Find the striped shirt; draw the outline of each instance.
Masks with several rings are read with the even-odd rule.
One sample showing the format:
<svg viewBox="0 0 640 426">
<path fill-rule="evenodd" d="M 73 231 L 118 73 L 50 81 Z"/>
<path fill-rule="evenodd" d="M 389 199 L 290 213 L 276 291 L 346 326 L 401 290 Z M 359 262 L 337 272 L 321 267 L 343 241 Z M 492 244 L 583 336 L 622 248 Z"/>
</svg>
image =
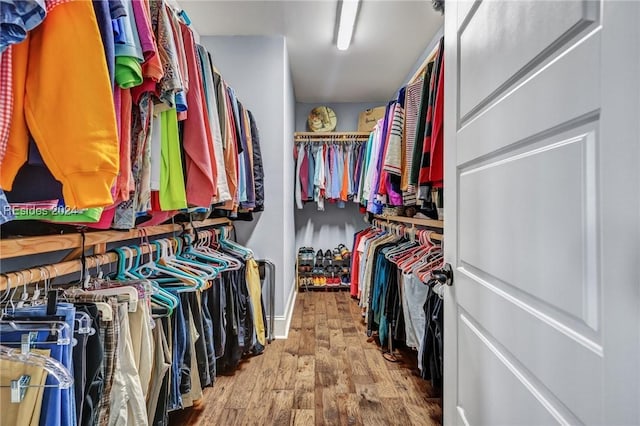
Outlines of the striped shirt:
<svg viewBox="0 0 640 426">
<path fill-rule="evenodd" d="M 419 80 L 406 87 L 406 95 L 404 121 L 404 132 L 403 136 L 406 142 L 404 148 L 402 163 L 402 178 L 401 189 L 408 192 L 415 192 L 415 188 L 411 191 L 409 188 L 409 177 L 411 172 L 413 160 L 413 154 L 421 100 L 423 80 Z"/>
<path fill-rule="evenodd" d="M 401 176 L 402 168 L 402 140 L 404 124 L 404 118 L 405 114 L 404 110 L 405 90 L 403 87 L 398 94 L 398 101 L 394 110 L 393 119 L 388 144 L 385 155 L 383 167 L 384 171 L 394 175 Z"/>
</svg>

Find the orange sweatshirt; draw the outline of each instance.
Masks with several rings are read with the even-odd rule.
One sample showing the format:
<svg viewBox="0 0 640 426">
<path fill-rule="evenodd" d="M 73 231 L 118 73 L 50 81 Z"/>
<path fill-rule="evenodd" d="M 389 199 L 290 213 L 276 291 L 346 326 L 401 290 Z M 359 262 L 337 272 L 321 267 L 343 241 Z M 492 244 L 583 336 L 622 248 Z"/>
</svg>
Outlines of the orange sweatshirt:
<svg viewBox="0 0 640 426">
<path fill-rule="evenodd" d="M 36 143 L 45 163 L 55 178 L 62 183 L 64 201 L 67 206 L 75 208 L 101 207 L 113 204 L 111 189 L 119 169 L 119 144 L 112 92 L 100 34 L 91 1 L 72 1 L 58 6 L 49 12 L 43 23 L 31 32 L 27 40 L 13 47 L 14 104 L 7 152 L 0 171 L 0 187 L 10 191 L 17 172 L 27 159 L 29 131 Z"/>
</svg>

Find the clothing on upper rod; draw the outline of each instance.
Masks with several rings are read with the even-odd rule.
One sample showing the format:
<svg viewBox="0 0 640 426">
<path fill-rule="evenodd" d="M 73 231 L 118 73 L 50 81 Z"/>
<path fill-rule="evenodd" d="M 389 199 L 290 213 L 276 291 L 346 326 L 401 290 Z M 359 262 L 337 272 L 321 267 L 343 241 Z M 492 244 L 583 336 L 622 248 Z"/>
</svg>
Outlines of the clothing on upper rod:
<svg viewBox="0 0 640 426">
<path fill-rule="evenodd" d="M 86 225 L 98 229 L 129 229 L 137 226 L 163 223 L 181 211 L 197 211 L 208 216 L 214 204 L 217 216 L 251 218 L 251 213 L 264 208 L 263 168 L 256 120 L 214 68 L 210 53 L 196 42 L 185 15 L 163 1 L 140 0 L 77 2 L 61 0 L 43 2 L 33 0 L 7 10 L 7 18 L 18 32 L 2 41 L 0 48 L 0 88 L 3 113 L 0 118 L 0 222 L 29 219 Z M 60 81 L 75 81 L 65 87 L 65 97 L 58 96 Z M 84 102 L 87 93 L 91 93 L 91 103 Z"/>
<path fill-rule="evenodd" d="M 317 202 L 318 210 L 324 210 L 325 202 L 337 203 L 338 207 L 344 208 L 346 202 L 353 200 L 356 192 L 356 175 L 365 145 L 355 139 L 337 144 L 332 138 L 324 142 L 313 141 L 296 143 L 294 155 L 296 162 L 295 198 L 297 208 L 302 210 L 304 202 Z"/>
<path fill-rule="evenodd" d="M 442 208 L 443 166 L 444 44 L 441 38 L 433 61 L 427 65 L 424 78 L 411 83 L 400 89 L 395 99 L 386 105 L 384 117 L 378 121 L 366 142 L 353 152 L 353 163 L 349 162 L 349 172 L 353 173 L 347 180 L 352 182 L 346 197 L 337 198 L 331 193 L 336 171 L 330 163 L 314 175 L 314 186 L 321 195 L 329 191 L 329 197 L 322 197 L 314 193 L 313 198 L 303 190 L 310 184 L 303 172 L 311 163 L 317 171 L 317 157 L 302 147 L 299 136 L 296 140 L 296 203 L 299 209 L 304 202 L 311 199 L 318 203 L 319 210 L 323 210 L 324 199 L 351 200 L 361 205 L 361 210 L 380 215 L 385 207 L 415 207 L 428 217 L 438 219 L 438 208 Z M 319 140 L 327 141 L 324 147 L 335 145 L 330 136 L 306 136 L 310 141 Z M 332 156 L 323 152 L 322 159 Z M 330 172 L 323 173 L 326 168 Z"/>
<path fill-rule="evenodd" d="M 28 286 L 16 286 L 4 294 L 4 298 L 19 297 L 22 304 L 6 301 L 0 321 L 0 345 L 17 348 L 27 353 L 42 354 L 59 361 L 73 379 L 73 386 L 60 386 L 59 377 L 30 369 L 28 374 L 10 370 L 0 352 L 0 380 L 20 380 L 23 375 L 30 375 L 31 383 L 22 387 L 24 395 L 20 402 L 11 402 L 4 391 L 0 392 L 2 406 L 15 412 L 16 424 L 51 425 L 167 425 L 169 411 L 190 406 L 203 395 L 202 388 L 214 385 L 217 373 L 234 369 L 243 356 L 260 353 L 265 349 L 267 332 L 258 266 L 251 250 L 229 239 L 223 229 L 219 238 L 210 230 L 199 230 L 196 239 L 190 236 L 162 239 L 151 242 L 143 238 L 140 245 L 116 248 L 118 258 L 113 273 L 106 277 L 90 264 L 87 279 L 63 285 L 64 291 L 50 293 L 48 298 L 31 298 Z M 35 386 L 45 380 L 48 387 Z M 52 287 L 47 282 L 45 292 Z"/>
</svg>

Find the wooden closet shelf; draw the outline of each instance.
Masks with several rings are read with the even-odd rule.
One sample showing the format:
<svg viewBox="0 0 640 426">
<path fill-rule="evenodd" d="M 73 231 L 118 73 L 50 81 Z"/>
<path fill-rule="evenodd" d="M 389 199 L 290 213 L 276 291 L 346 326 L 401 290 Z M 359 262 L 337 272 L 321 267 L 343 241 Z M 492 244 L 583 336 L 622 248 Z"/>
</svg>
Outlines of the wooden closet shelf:
<svg viewBox="0 0 640 426">
<path fill-rule="evenodd" d="M 294 138 L 318 138 L 341 137 L 359 137 L 368 138 L 371 132 L 294 132 Z"/>
<path fill-rule="evenodd" d="M 31 268 L 7 273 L 0 276 L 0 292 L 5 291 L 9 285 L 10 289 L 43 281 L 48 278 L 53 279 L 57 277 L 75 273 L 82 271 L 82 265 L 81 260 L 77 259 L 59 263 L 34 267 Z M 86 257 L 86 267 L 89 271 L 101 265 L 105 265 L 118 261 L 118 256 L 116 253 L 110 252 Z M 155 245 L 141 246 L 142 254 L 146 254 L 156 249 Z M 130 253 L 126 253 L 128 258 Z"/>
<path fill-rule="evenodd" d="M 402 223 L 415 225 L 443 229 L 444 227 L 444 221 L 440 220 L 425 219 L 419 218 L 413 218 L 398 216 L 390 216 L 376 215 L 375 218 L 384 221 Z"/>
<path fill-rule="evenodd" d="M 4 239 L 0 240 L 0 259 L 7 259 L 17 257 L 78 248 L 82 248 L 82 237 L 80 232 L 71 234 L 53 235 Z M 107 243 L 116 242 L 139 238 L 144 235 L 153 236 L 179 231 L 184 228 L 179 224 L 169 224 L 141 228 L 125 231 L 110 230 L 106 231 L 89 231 L 85 233 L 85 249 L 94 245 L 97 252 L 105 252 Z M 225 225 L 230 223 L 228 218 L 215 218 L 193 223 L 198 228 L 219 225 Z M 191 224 L 185 223 L 185 230 L 192 229 Z"/>
</svg>

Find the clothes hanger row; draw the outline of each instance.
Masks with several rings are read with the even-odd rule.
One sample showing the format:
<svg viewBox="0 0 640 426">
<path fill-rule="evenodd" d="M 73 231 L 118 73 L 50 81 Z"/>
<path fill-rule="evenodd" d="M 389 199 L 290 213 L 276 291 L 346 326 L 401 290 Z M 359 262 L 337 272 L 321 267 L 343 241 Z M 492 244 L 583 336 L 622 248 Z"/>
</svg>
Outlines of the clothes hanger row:
<svg viewBox="0 0 640 426">
<path fill-rule="evenodd" d="M 318 146 L 331 144 L 340 145 L 349 145 L 353 144 L 358 146 L 366 144 L 368 139 L 341 139 L 325 138 L 320 139 L 315 139 L 295 140 L 296 147 L 301 144 Z"/>
<path fill-rule="evenodd" d="M 429 245 L 431 246 L 440 244 L 440 241 L 435 240 L 434 237 L 439 234 L 433 231 L 428 230 L 418 229 L 414 223 L 410 227 L 401 223 L 397 223 L 378 219 L 374 219 L 371 224 L 379 229 L 392 232 L 399 236 L 409 238 L 412 242 L 417 238 L 423 244 Z"/>
<path fill-rule="evenodd" d="M 418 229 L 413 225 L 409 227 L 399 223 L 393 223 L 386 221 L 375 219 L 372 224 L 377 229 L 385 233 L 394 235 L 400 238 L 407 238 L 407 241 L 401 243 L 397 246 L 389 250 L 385 255 L 387 259 L 397 265 L 400 270 L 406 274 L 412 274 L 419 278 L 421 282 L 428 284 L 432 282 L 432 272 L 443 267 L 444 263 L 444 258 L 442 249 L 432 238 L 434 231 Z M 442 298 L 442 289 L 433 287 L 435 292 Z"/>
<path fill-rule="evenodd" d="M 44 280 L 45 294 L 50 291 L 51 279 L 81 270 L 82 280 L 65 293 L 65 297 L 72 298 L 89 291 L 107 297 L 115 297 L 119 300 L 128 304 L 129 311 L 135 312 L 139 300 L 148 297 L 166 310 L 169 316 L 179 303 L 176 293 L 205 289 L 221 271 L 241 269 L 242 264 L 234 255 L 244 260 L 254 256 L 252 251 L 228 239 L 228 228 L 224 227 L 200 232 L 194 227 L 195 240 L 187 230 L 180 236 L 160 239 L 151 243 L 145 230 L 141 230 L 140 246 L 118 247 L 113 252 L 85 257 L 81 268 L 75 263 L 75 268 L 65 267 L 60 275 L 55 264 L 6 274 L 8 286 L 0 299 L 0 304 L 6 304 L 13 310 L 26 304 L 43 304 L 46 299 L 41 298 L 40 282 Z M 113 310 L 109 304 L 97 301 L 97 305 L 103 320 L 108 321 L 113 318 Z M 117 263 L 117 273 L 109 273 L 109 278 L 105 280 L 101 265 L 107 265 L 111 268 L 112 263 Z M 17 303 L 14 302 L 18 287 L 22 287 L 22 295 Z M 27 284 L 36 284 L 32 297 L 27 291 Z M 78 323 L 78 327 L 85 329 L 88 321 Z M 95 275 L 90 274 L 90 268 L 95 268 Z M 227 250 L 232 256 L 226 254 L 218 249 Z M 217 234 L 222 235 L 218 240 Z"/>
</svg>

